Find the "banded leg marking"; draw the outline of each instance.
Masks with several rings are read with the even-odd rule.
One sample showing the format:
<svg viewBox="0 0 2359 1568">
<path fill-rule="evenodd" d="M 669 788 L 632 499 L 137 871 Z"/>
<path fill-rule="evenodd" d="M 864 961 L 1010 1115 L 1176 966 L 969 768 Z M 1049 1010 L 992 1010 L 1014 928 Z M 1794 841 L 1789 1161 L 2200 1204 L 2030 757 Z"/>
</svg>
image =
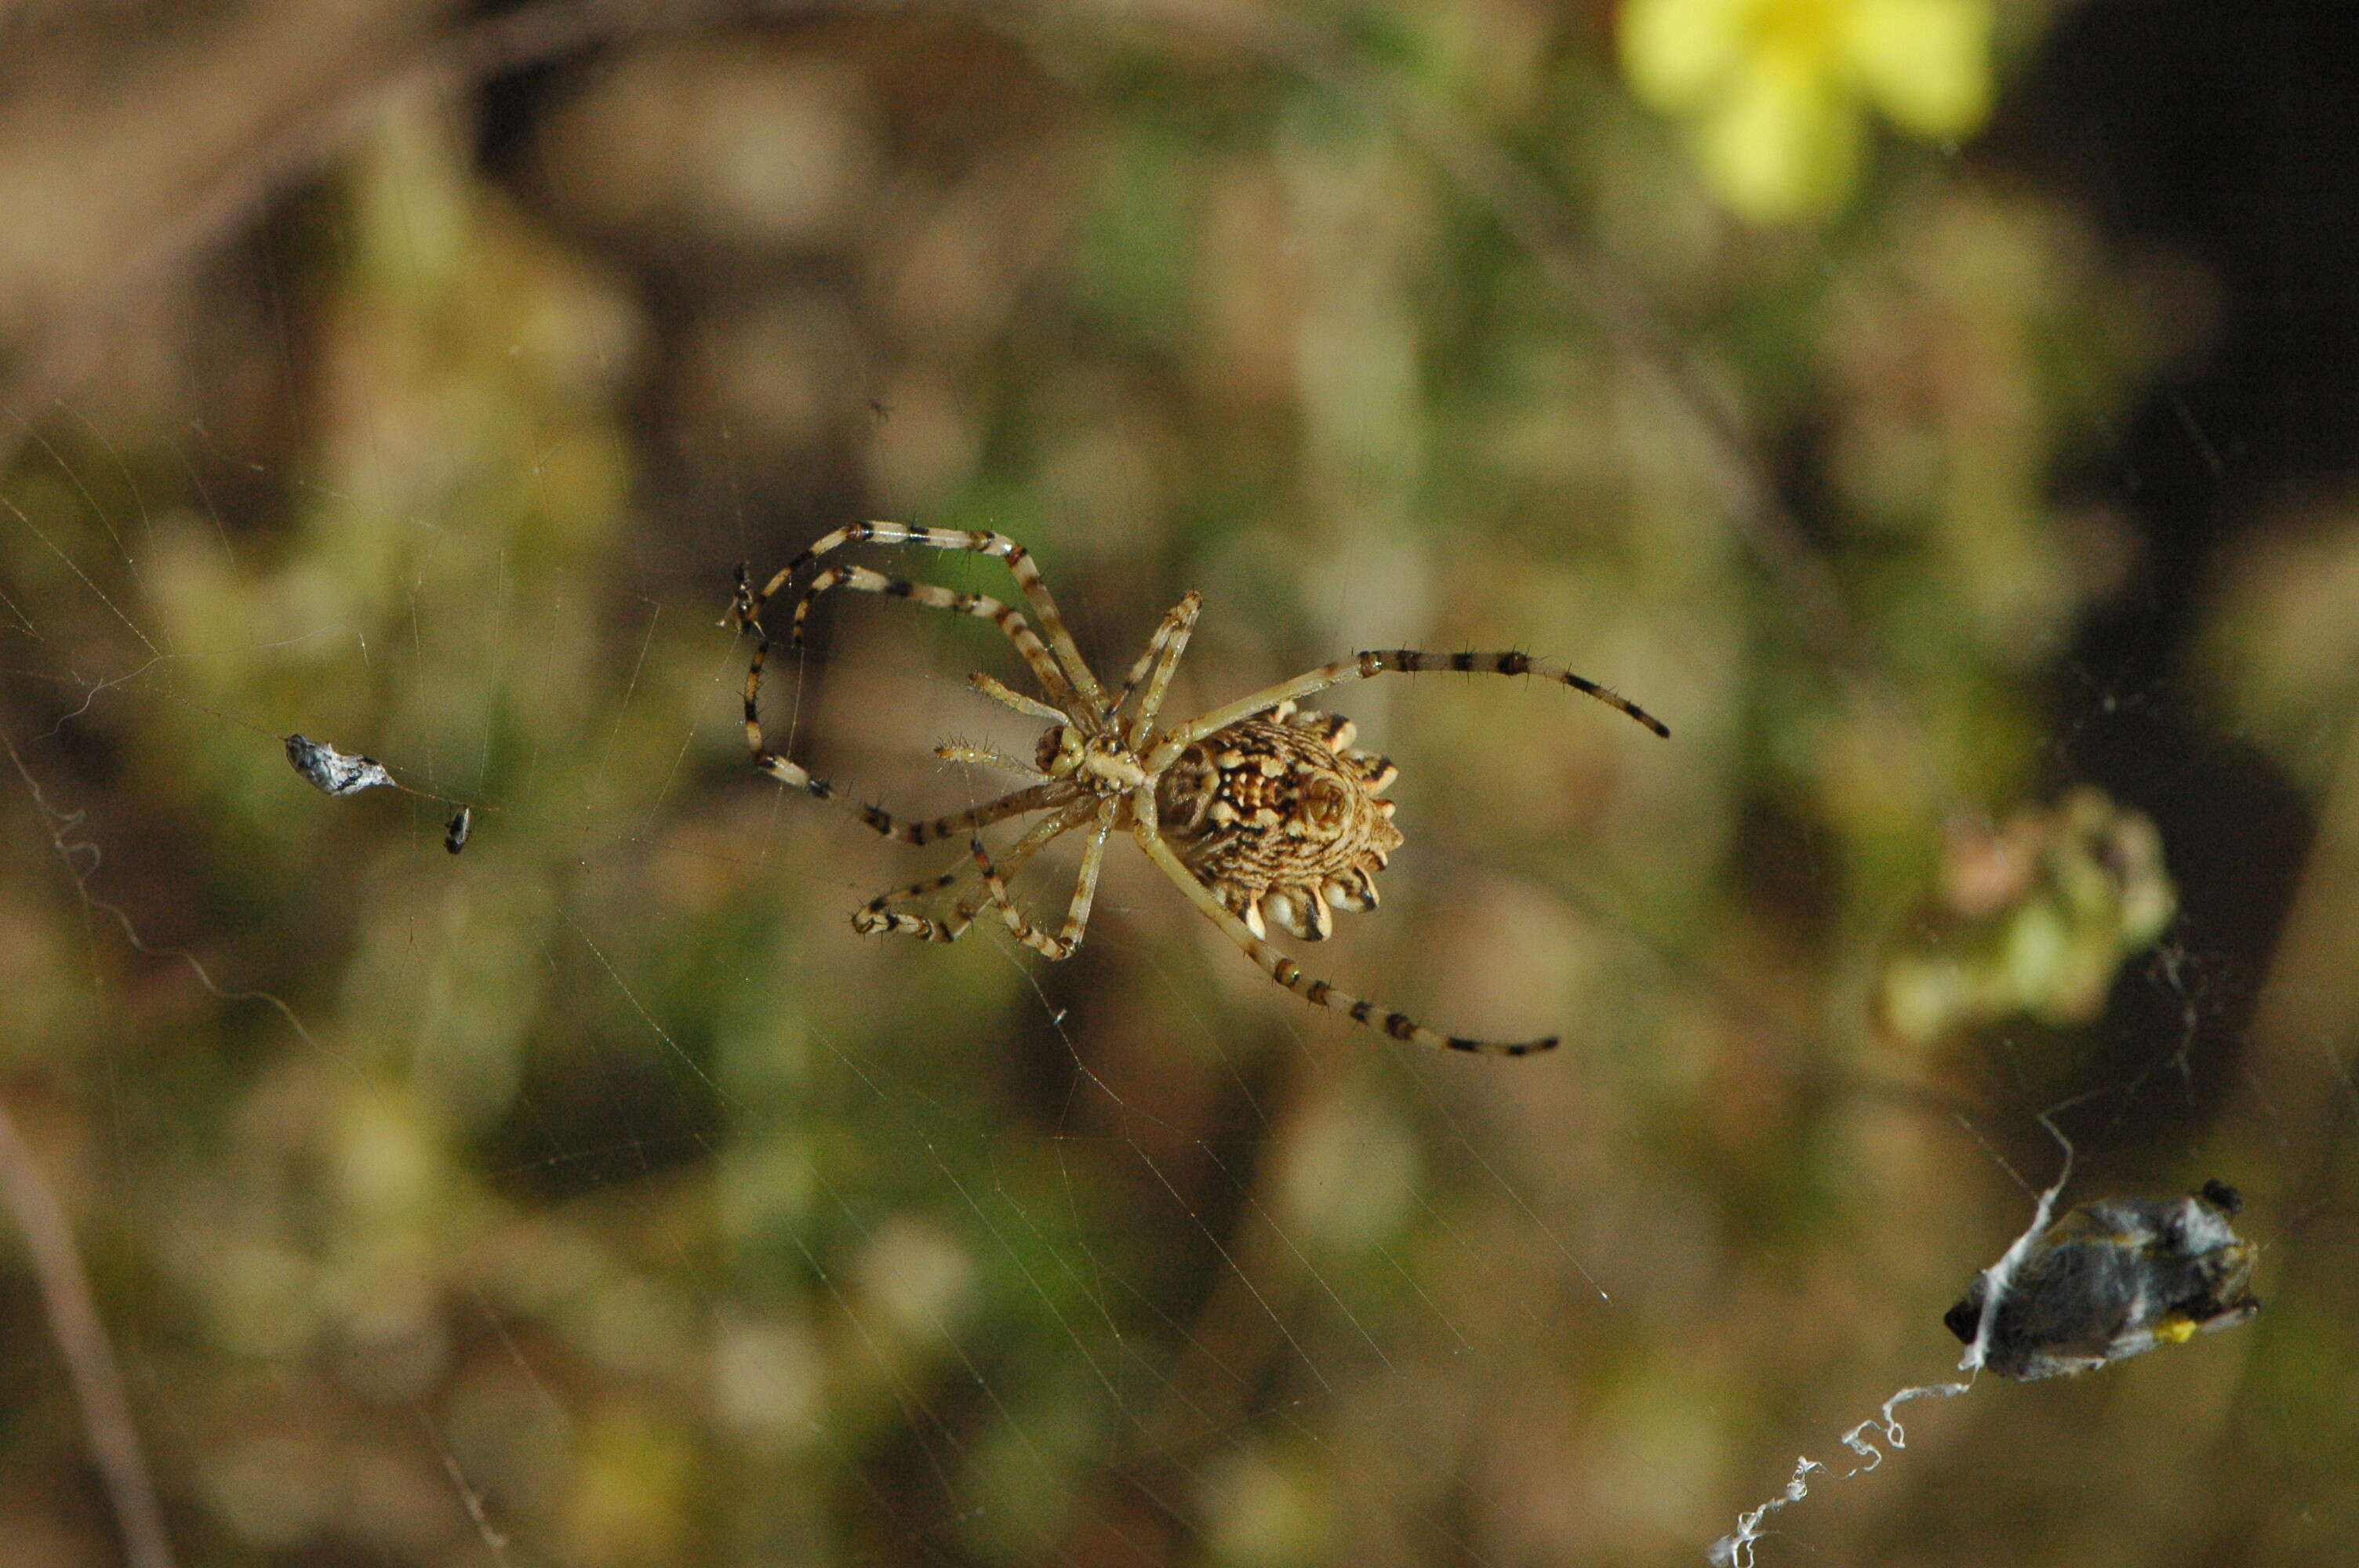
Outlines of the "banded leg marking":
<svg viewBox="0 0 2359 1568">
<path fill-rule="evenodd" d="M 1073 703 L 1075 689 L 1022 612 L 995 598 L 888 576 L 857 565 L 839 565 L 818 571 L 796 600 L 788 636 L 788 646 L 800 646 L 812 604 L 821 595 L 838 588 L 910 600 L 922 606 L 992 622 L 1017 650 L 1053 702 Z"/>
<path fill-rule="evenodd" d="M 761 633 L 761 613 L 767 602 L 788 580 L 790 569 L 782 569 L 767 581 L 758 594 L 752 589 L 748 563 L 740 562 L 735 570 L 735 592 L 729 619 L 723 624 L 733 624 L 738 631 L 751 630 Z"/>
<path fill-rule="evenodd" d="M 1014 936 L 1053 961 L 1067 958 L 1076 950 L 1085 933 L 1101 872 L 1103 850 L 1119 802 L 1108 798 L 1096 807 L 1093 831 L 1084 851 L 1076 886 L 1059 935 L 1051 938 L 1038 931 L 1018 909 L 1006 891 L 1006 879 L 1014 874 L 1014 863 L 1004 871 L 994 864 L 979 835 L 971 840 L 971 857 L 979 870 L 991 903 L 997 907 Z"/>
<path fill-rule="evenodd" d="M 822 537 L 792 561 L 777 580 L 782 581 L 816 562 L 821 557 L 849 543 L 904 544 L 934 548 L 969 551 L 998 557 L 1006 563 L 1075 691 L 1087 700 L 1086 708 L 1071 717 L 1093 733 L 1106 709 L 1105 694 L 1081 654 L 1029 550 L 1016 540 L 998 533 L 934 528 L 881 521 L 849 524 Z"/>
<path fill-rule="evenodd" d="M 1178 663 L 1184 652 L 1201 605 L 1201 595 L 1190 589 L 1163 620 L 1142 655 L 1128 673 L 1114 710 L 1118 712 L 1151 669 L 1152 674 L 1138 711 L 1131 721 L 1125 738 L 1133 747 L 1142 743 L 1159 710 Z"/>
<path fill-rule="evenodd" d="M 924 821 L 904 822 L 878 806 L 843 798 L 832 783 L 812 774 L 790 760 L 765 751 L 756 751 L 754 762 L 757 770 L 819 800 L 838 804 L 879 835 L 915 845 L 924 845 L 1027 813 L 1063 806 L 1072 799 L 1077 787 L 1069 781 L 1051 781 L 1027 788 L 969 811 Z"/>
<path fill-rule="evenodd" d="M 1194 876 L 1160 838 L 1150 814 L 1144 812 L 1134 834 L 1147 857 L 1257 966 L 1279 984 L 1316 1006 L 1343 1012 L 1356 1022 L 1395 1038 L 1437 1048 L 1468 1053 L 1518 1055 L 1550 1050 L 1560 1043 L 1555 1035 L 1526 1042 L 1497 1042 L 1445 1034 L 1430 1029 L 1400 1013 L 1379 1011 L 1373 1003 L 1354 997 L 1305 973 L 1292 958 L 1259 939 Z"/>
<path fill-rule="evenodd" d="M 890 911 L 891 904 L 930 895 L 954 885 L 967 868 L 962 867 L 876 896 L 853 913 L 851 920 L 855 931 L 864 935 L 902 934 L 930 941 L 952 942 L 963 934 L 967 920 L 958 920 L 954 928 L 946 922 Z"/>
<path fill-rule="evenodd" d="M 1526 676 L 1557 681 L 1614 708 L 1665 739 L 1670 734 L 1667 725 L 1614 691 L 1558 665 L 1518 652 L 1473 652 L 1437 654 L 1410 649 L 1365 651 L 1311 671 L 1223 707 L 1170 732 L 1147 762 L 1150 773 L 1168 766 L 1185 746 L 1213 732 L 1271 709 L 1283 702 L 1298 700 L 1345 681 L 1371 678 L 1384 673 L 1409 674 L 1438 671 Z"/>
<path fill-rule="evenodd" d="M 959 902 L 946 917 L 939 919 L 891 911 L 890 904 L 932 894 L 955 885 L 975 869 L 971 860 L 945 873 L 877 896 L 852 915 L 853 929 L 866 935 L 899 934 L 923 940 L 945 943 L 957 941 L 990 898 Z M 1088 812 L 1070 809 L 1035 825 L 1009 849 L 1003 876 L 1011 875 L 1049 842 L 1087 821 Z"/>
</svg>

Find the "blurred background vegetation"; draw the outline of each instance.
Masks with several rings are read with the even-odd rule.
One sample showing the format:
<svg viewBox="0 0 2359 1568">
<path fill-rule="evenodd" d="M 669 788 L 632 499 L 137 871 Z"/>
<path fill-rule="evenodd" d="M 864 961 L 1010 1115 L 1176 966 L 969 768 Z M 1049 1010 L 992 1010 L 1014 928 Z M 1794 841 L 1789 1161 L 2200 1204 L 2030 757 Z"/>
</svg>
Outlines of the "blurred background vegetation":
<svg viewBox="0 0 2359 1568">
<path fill-rule="evenodd" d="M 1949 1373 L 1942 1311 L 2023 1225 L 2057 1158 L 2035 1115 L 2067 1101 L 2079 1199 L 2239 1184 L 2268 1308 L 2254 1325 L 2083 1378 L 1911 1407 L 1907 1451 L 1777 1517 L 1762 1563 L 2321 1563 L 2359 1528 L 2350 1054 L 2359 1022 L 2359 27 L 2132 0 L 1457 0 L 1439 4 L 459 5 L 425 0 L 0 2 L 0 715 L 12 761 L 0 794 L 0 1143 L 12 1204 L 0 1270 L 0 1558 L 26 1566 L 121 1561 L 133 1431 L 183 1563 L 1602 1564 L 1690 1562 L 1896 1389 Z M 1337 982 L 1460 1031 L 1567 1037 L 1550 1057 L 1440 1060 L 1372 1036 L 1279 992 L 1119 843 L 1085 948 L 1049 966 L 985 927 L 954 949 L 856 938 L 849 910 L 949 861 L 877 839 L 745 766 L 729 585 L 858 516 L 1004 530 L 1034 546 L 1097 667 L 1119 669 L 1183 589 L 1207 595 L 1175 713 L 1365 646 L 1520 647 L 1563 659 L 1668 719 L 1668 745 L 1553 687 L 1442 676 L 1354 686 L 1333 702 L 1403 768 L 1386 903 L 1303 957 Z M 860 599 L 774 670 L 768 721 L 814 769 L 897 807 L 953 809 L 1002 786 L 931 754 L 948 738 L 1029 744 L 963 677 L 1022 673 L 987 626 Z M 385 760 L 404 787 L 332 802 L 287 767 L 290 730 Z M 119 1366 L 129 1426 L 110 1425 L 55 1244 L 60 1205 Z M 991 563 L 874 552 L 872 565 L 1000 592 Z M 1054 855 L 1022 896 L 1061 908 Z"/>
</svg>

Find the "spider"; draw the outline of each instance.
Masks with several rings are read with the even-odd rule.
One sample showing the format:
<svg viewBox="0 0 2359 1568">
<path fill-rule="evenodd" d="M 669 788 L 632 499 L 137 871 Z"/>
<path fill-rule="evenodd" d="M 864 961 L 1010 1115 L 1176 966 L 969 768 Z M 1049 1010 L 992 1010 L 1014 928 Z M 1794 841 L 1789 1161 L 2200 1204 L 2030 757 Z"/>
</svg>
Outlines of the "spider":
<svg viewBox="0 0 2359 1568">
<path fill-rule="evenodd" d="M 1297 996 L 1397 1039 L 1458 1051 L 1520 1054 L 1553 1048 L 1557 1037 L 1503 1043 L 1444 1034 L 1313 979 L 1266 939 L 1269 922 L 1314 942 L 1332 935 L 1333 909 L 1369 911 L 1379 903 L 1374 878 L 1404 840 L 1384 791 L 1397 774 L 1390 761 L 1356 747 L 1351 720 L 1299 706 L 1300 699 L 1345 681 L 1434 669 L 1539 676 L 1571 686 L 1668 739 L 1666 725 L 1613 691 L 1556 665 L 1517 652 L 1437 654 L 1405 649 L 1362 652 L 1233 701 L 1187 722 L 1158 727 L 1158 713 L 1201 606 L 1191 590 L 1166 615 L 1111 697 L 1082 656 L 1029 551 L 1005 535 L 864 521 L 829 532 L 755 592 L 745 566 L 738 568 L 733 621 L 758 635 L 744 687 L 744 729 L 756 767 L 778 781 L 848 808 L 875 833 L 918 846 L 964 834 L 970 853 L 949 872 L 878 895 L 852 915 L 856 931 L 955 942 L 983 910 L 995 910 L 1016 938 L 1053 960 L 1070 957 L 1085 933 L 1109 835 L 1126 829 L 1152 862 L 1261 969 Z M 941 758 L 994 766 L 1031 782 L 965 813 L 907 822 L 875 806 L 856 804 L 766 743 L 757 704 L 770 638 L 760 619 L 772 597 L 840 547 L 859 542 L 976 552 L 1004 560 L 1032 616 L 1001 600 L 840 563 L 810 575 L 794 605 L 787 645 L 799 647 L 812 603 L 833 588 L 879 594 L 994 622 L 1029 666 L 1046 700 L 1027 697 L 984 673 L 968 677 L 977 691 L 1046 725 L 1029 762 L 967 744 L 938 747 Z M 1076 886 L 1057 935 L 1037 929 L 1008 895 L 1007 880 L 1052 840 L 1075 830 L 1088 834 Z M 980 838 L 984 827 L 1037 814 L 1039 818 L 995 861 Z M 896 907 L 953 889 L 975 881 L 940 919 Z"/>
</svg>

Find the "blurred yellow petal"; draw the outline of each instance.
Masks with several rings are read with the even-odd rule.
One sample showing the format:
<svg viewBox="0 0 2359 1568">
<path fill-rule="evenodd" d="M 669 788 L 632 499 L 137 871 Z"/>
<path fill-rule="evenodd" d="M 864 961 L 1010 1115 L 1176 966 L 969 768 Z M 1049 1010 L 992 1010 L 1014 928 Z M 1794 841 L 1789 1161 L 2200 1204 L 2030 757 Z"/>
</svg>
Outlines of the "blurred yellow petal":
<svg viewBox="0 0 2359 1568">
<path fill-rule="evenodd" d="M 1978 129 L 1988 116 L 1992 94 L 1991 37 L 1995 17 L 1988 0 L 1856 0 L 1849 25 L 1852 64 L 1871 100 L 1901 128 L 1925 138 L 1961 136 Z"/>
<path fill-rule="evenodd" d="M 1748 38 L 1754 5 L 1751 0 L 1628 0 L 1619 13 L 1619 39 L 1625 71 L 1636 95 L 1661 113 L 1677 114 L 1697 108 L 1729 75 Z"/>
<path fill-rule="evenodd" d="M 1840 86 L 1794 56 L 1770 53 L 1746 62 L 1725 98 L 1699 126 L 1699 154 L 1713 187 L 1734 212 L 1758 222 L 1784 222 L 1824 212 L 1838 204 L 1853 187 L 1858 167 L 1860 129 L 1856 103 Z"/>
</svg>

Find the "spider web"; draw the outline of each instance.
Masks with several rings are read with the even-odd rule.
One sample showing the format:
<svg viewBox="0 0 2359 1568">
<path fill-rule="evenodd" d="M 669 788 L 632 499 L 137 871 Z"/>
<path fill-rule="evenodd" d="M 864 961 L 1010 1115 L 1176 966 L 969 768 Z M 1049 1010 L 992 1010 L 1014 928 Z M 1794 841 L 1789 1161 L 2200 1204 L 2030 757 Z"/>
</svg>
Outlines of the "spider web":
<svg viewBox="0 0 2359 1568">
<path fill-rule="evenodd" d="M 2308 1357 L 2350 1354 L 2328 1316 L 2348 1271 L 2346 1039 L 2283 1043 L 2329 1011 L 2261 990 L 2267 935 L 2230 922 L 2198 826 L 2135 794 L 2123 725 L 2340 730 L 2345 695 L 2280 678 L 2288 704 L 2213 718 L 2190 675 L 2123 676 L 2102 637 L 1986 678 L 2003 708 L 2054 668 L 2078 669 L 2052 730 L 1945 698 L 2026 759 L 1984 795 L 1994 812 L 2094 777 L 2159 816 L 2183 913 L 2078 1022 L 1985 1022 L 1943 1056 L 1870 1038 L 1875 967 L 1908 937 L 1933 819 L 1897 852 L 1798 754 L 1860 744 L 1841 694 L 1701 494 L 1695 438 L 1634 436 L 1662 405 L 1588 386 L 1617 362 L 1560 303 L 1459 305 L 1518 339 L 1505 368 L 1417 349 L 1420 279 L 1519 297 L 1518 263 L 1442 265 L 1460 233 L 1381 133 L 1319 98 L 1280 103 L 1243 154 L 1140 82 L 1117 114 L 1077 92 L 1072 145 L 1010 141 L 922 200 L 880 153 L 906 340 L 862 333 L 821 265 L 702 292 L 632 250 L 633 222 L 701 233 L 697 214 L 631 215 L 516 173 L 509 114 L 588 144 L 689 81 L 755 119 L 763 91 L 812 115 L 906 63 L 890 31 L 689 45 L 522 108 L 446 90 L 396 107 L 321 187 L 290 200 L 152 330 L 194 360 L 184 403 L 144 388 L 139 348 L 45 418 L 5 491 L 17 1045 L 8 1106 L 72 1210 L 179 1560 L 842 1563 L 1691 1561 L 1858 1415 L 1953 1364 L 1940 1312 L 2033 1217 L 2042 1112 L 2070 1099 L 2078 1196 L 2244 1184 L 2271 1308 L 2255 1326 L 2054 1388 L 1985 1384 L 1913 1423 L 1908 1463 L 1811 1496 L 1754 1550 L 1979 1562 L 2043 1538 L 2167 1563 L 2266 1528 L 2253 1560 L 2313 1561 L 2354 1506 Z M 858 940 L 844 917 L 865 898 L 947 867 L 749 773 L 735 710 L 749 645 L 719 623 L 738 559 L 761 572 L 859 512 L 1013 531 L 1036 548 L 1095 669 L 1119 671 L 1181 588 L 1208 596 L 1174 714 L 1359 647 L 1530 645 L 1669 712 L 1671 750 L 1557 691 L 1448 676 L 1363 684 L 1332 700 L 1401 763 L 1406 846 L 1375 912 L 1299 957 L 1348 989 L 1471 1033 L 1565 1033 L 1555 1057 L 1516 1064 L 1416 1054 L 1285 997 L 1117 842 L 1082 952 L 1049 967 L 984 923 L 954 948 Z M 1021 668 L 988 628 L 843 594 L 810 651 L 774 661 L 765 715 L 789 756 L 898 811 L 957 810 L 1006 786 L 929 754 L 952 738 L 1026 754 L 1031 736 L 964 683 Z M 1357 257 L 1375 282 L 1294 321 L 1297 369 L 1270 368 L 1253 318 L 1198 352 L 1245 392 L 1186 420 L 1074 339 L 1187 360 L 1189 295 L 1142 243 L 1176 180 L 1230 243 L 1282 215 L 1314 265 Z M 68 1507 L 0 1493 L 35 1562 L 103 1556 L 113 1522 L 19 1283 L 16 1433 Z M 927 293 L 1012 246 L 1049 192 L 1084 258 L 985 280 L 997 337 Z M 386 764 L 397 787 L 330 801 L 286 766 L 295 730 Z M 882 551 L 879 568 L 1006 595 L 989 563 Z M 1510 515 L 1548 484 L 1625 503 L 1622 524 Z M 1272 465 L 1264 382 L 1292 374 L 1307 429 Z M 1071 885 L 1070 843 L 1023 877 L 1025 907 L 1052 923 Z M 190 321 L 210 310 L 256 331 L 278 391 Z M 1883 264 L 1832 241 L 1816 264 L 1868 291 Z M 1471 469 L 1532 487 L 1470 498 L 1451 489 Z"/>
</svg>

